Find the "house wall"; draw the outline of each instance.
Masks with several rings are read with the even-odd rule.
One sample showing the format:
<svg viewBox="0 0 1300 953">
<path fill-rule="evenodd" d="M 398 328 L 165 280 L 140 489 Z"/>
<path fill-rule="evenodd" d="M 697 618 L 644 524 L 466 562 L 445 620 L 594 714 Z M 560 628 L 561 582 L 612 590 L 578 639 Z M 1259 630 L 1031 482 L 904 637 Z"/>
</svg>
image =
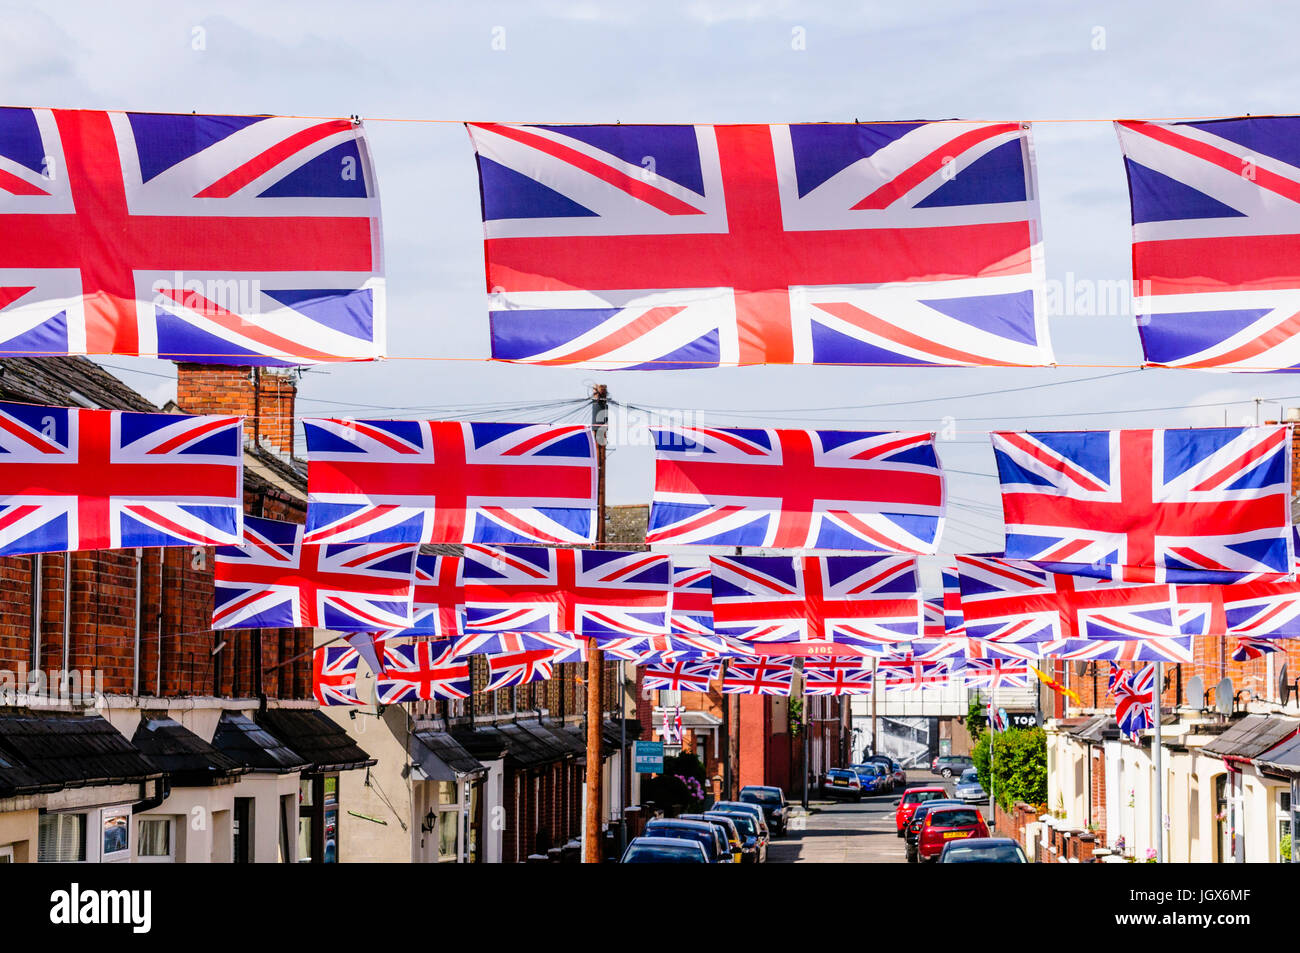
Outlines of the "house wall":
<svg viewBox="0 0 1300 953">
<path fill-rule="evenodd" d="M 13 848 L 13 863 L 34 862 L 36 858 L 39 824 L 39 811 L 34 808 L 0 813 L 0 847 L 9 846 Z"/>
</svg>

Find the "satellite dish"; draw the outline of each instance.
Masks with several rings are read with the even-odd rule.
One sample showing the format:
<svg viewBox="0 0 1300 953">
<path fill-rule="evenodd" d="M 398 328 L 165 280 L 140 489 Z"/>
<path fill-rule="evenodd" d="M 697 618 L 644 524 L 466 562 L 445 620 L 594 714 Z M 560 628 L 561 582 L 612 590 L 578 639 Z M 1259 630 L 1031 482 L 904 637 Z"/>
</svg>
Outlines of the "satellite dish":
<svg viewBox="0 0 1300 953">
<path fill-rule="evenodd" d="M 1089 662 L 1080 660 L 1082 661 L 1076 661 L 1074 668 L 1076 676 L 1081 678 L 1085 676 L 1089 667 Z"/>
<path fill-rule="evenodd" d="M 1189 707 L 1197 709 L 1204 709 L 1206 700 L 1203 679 L 1199 676 L 1194 676 L 1189 679 L 1186 687 L 1187 697 L 1187 703 Z"/>
<path fill-rule="evenodd" d="M 1292 691 L 1292 687 L 1288 679 L 1288 665 L 1284 662 L 1281 667 L 1278 677 L 1278 690 L 1282 705 L 1284 706 L 1288 704 Z"/>
<path fill-rule="evenodd" d="M 1215 707 L 1218 712 L 1226 716 L 1231 716 L 1233 712 L 1234 698 L 1234 691 L 1232 682 L 1230 678 L 1225 677 L 1215 686 Z"/>
</svg>

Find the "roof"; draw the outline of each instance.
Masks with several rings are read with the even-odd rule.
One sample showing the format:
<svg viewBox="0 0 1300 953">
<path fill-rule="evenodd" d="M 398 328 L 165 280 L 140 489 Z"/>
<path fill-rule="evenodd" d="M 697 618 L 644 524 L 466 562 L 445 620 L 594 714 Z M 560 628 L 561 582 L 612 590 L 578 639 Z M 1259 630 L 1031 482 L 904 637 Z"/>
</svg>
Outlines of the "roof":
<svg viewBox="0 0 1300 953">
<path fill-rule="evenodd" d="M 508 742 L 506 757 L 507 764 L 513 762 L 524 767 L 534 767 L 559 761 L 568 756 L 571 752 L 549 733 L 531 730 L 522 723 L 501 723 L 497 728 Z"/>
<path fill-rule="evenodd" d="M 1256 766 L 1280 774 L 1291 776 L 1300 775 L 1300 735 L 1295 735 L 1263 753 L 1255 759 Z"/>
<path fill-rule="evenodd" d="M 187 787 L 212 785 L 234 780 L 252 769 L 225 754 L 166 715 L 159 713 L 142 712 L 141 720 L 131 740 L 133 745 L 164 771 L 173 786 Z"/>
<path fill-rule="evenodd" d="M 1256 758 L 1277 745 L 1300 729 L 1300 720 L 1262 715 L 1247 715 L 1226 731 L 1201 747 L 1200 751 L 1222 757 L 1234 757 L 1248 759 Z"/>
<path fill-rule="evenodd" d="M 413 757 L 430 780 L 454 781 L 466 776 L 484 773 L 487 769 L 448 733 L 424 728 L 413 733 Z"/>
<path fill-rule="evenodd" d="M 53 712 L 36 712 L 26 709 L 11 709 L 0 713 L 0 797 L 54 791 L 65 788 L 127 783 L 140 783 L 162 777 L 162 771 L 101 716 Z"/>
<path fill-rule="evenodd" d="M 291 750 L 310 764 L 308 774 L 368 767 L 378 762 L 358 746 L 346 731 L 318 709 L 282 708 L 269 708 L 258 712 L 255 721 L 286 745 Z"/>
<path fill-rule="evenodd" d="M 494 726 L 488 725 L 477 726 L 467 725 L 459 725 L 451 728 L 448 734 L 472 756 L 481 762 L 498 760 L 504 758 L 509 748 L 508 740 Z"/>
<path fill-rule="evenodd" d="M 99 408 L 158 413 L 159 408 L 108 371 L 85 357 L 64 356 L 35 358 L 21 357 L 0 360 L 0 399 L 54 406 Z"/>
<path fill-rule="evenodd" d="M 1085 743 L 1099 743 L 1106 739 L 1118 737 L 1118 725 L 1110 714 L 1100 714 L 1087 719 L 1081 724 L 1073 726 L 1068 732 L 1073 738 Z"/>
<path fill-rule="evenodd" d="M 283 773 L 298 772 L 310 764 L 269 732 L 240 712 L 224 711 L 221 716 L 212 743 L 215 748 L 251 770 L 259 772 Z"/>
</svg>

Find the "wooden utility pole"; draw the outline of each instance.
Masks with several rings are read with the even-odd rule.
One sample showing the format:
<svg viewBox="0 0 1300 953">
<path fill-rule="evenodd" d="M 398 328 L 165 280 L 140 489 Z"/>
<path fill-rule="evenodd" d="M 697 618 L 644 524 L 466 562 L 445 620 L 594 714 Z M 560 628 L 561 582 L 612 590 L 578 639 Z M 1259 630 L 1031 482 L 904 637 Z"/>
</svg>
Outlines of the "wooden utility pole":
<svg viewBox="0 0 1300 953">
<path fill-rule="evenodd" d="M 601 862 L 602 844 L 600 825 L 601 813 L 601 734 L 603 714 L 603 652 L 591 643 L 588 650 L 586 711 L 587 729 L 586 773 L 586 804 L 584 850 L 584 863 L 597 863 Z M 608 411 L 607 386 L 595 384 L 592 395 L 592 424 L 595 440 L 597 487 L 595 541 L 598 546 L 605 542 L 605 495 L 606 443 Z"/>
</svg>

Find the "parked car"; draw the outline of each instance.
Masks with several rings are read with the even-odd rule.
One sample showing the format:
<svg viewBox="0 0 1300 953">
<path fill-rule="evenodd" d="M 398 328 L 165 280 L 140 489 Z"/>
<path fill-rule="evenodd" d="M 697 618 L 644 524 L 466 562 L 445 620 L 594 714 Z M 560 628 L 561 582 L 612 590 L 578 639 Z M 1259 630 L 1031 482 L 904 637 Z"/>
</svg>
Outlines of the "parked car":
<svg viewBox="0 0 1300 953">
<path fill-rule="evenodd" d="M 988 795 L 979 781 L 976 769 L 972 767 L 963 771 L 954 789 L 954 797 L 968 803 L 982 803 L 988 801 Z"/>
<path fill-rule="evenodd" d="M 780 787 L 749 785 L 741 788 L 739 795 L 741 801 L 757 804 L 762 807 L 768 826 L 774 836 L 784 834 L 787 827 L 789 812 L 784 793 Z"/>
<path fill-rule="evenodd" d="M 662 838 L 675 838 L 696 841 L 704 847 L 710 863 L 720 863 L 731 862 L 730 854 L 725 847 L 724 839 L 717 828 L 707 822 L 669 818 L 656 818 L 646 823 L 645 836 Z"/>
<path fill-rule="evenodd" d="M 1020 845 L 1014 839 L 988 837 L 954 840 L 946 844 L 938 859 L 938 863 L 1028 863 L 1028 859 Z"/>
<path fill-rule="evenodd" d="M 988 827 L 980 811 L 976 808 L 964 805 L 956 806 L 936 806 L 932 805 L 924 817 L 917 841 L 917 857 L 922 862 L 936 860 L 947 844 L 956 839 L 979 838 L 989 838 Z"/>
<path fill-rule="evenodd" d="M 711 810 L 702 815 L 708 819 L 726 819 L 734 825 L 741 842 L 741 863 L 766 863 L 768 838 L 762 820 L 747 812 L 727 812 Z"/>
<path fill-rule="evenodd" d="M 711 817 L 706 814 L 683 814 L 678 819 L 703 821 L 712 824 L 720 830 L 724 838 L 724 850 L 730 854 L 732 863 L 740 863 L 742 859 L 742 842 L 738 831 L 732 821 L 724 816 L 717 816 Z"/>
<path fill-rule="evenodd" d="M 742 814 L 753 818 L 759 829 L 759 837 L 763 844 L 763 854 L 766 858 L 766 849 L 771 840 L 771 833 L 766 821 L 766 815 L 761 805 L 748 802 L 734 801 L 715 802 L 710 811 L 724 813 L 731 815 Z"/>
<path fill-rule="evenodd" d="M 884 755 L 868 755 L 863 758 L 863 763 L 871 764 L 872 763 L 881 765 L 884 769 L 884 773 L 889 779 L 887 785 L 881 790 L 888 791 L 892 791 L 896 783 L 895 768 L 901 774 L 901 768 L 896 761 L 889 757 Z"/>
<path fill-rule="evenodd" d="M 862 763 L 853 765 L 849 768 L 857 774 L 863 793 L 872 794 L 879 793 L 881 774 L 876 770 L 879 766 L 874 763 Z"/>
<path fill-rule="evenodd" d="M 826 773 L 822 787 L 824 796 L 832 798 L 848 798 L 860 802 L 864 790 L 858 773 L 848 768 L 829 768 Z"/>
<path fill-rule="evenodd" d="M 945 798 L 923 802 L 917 806 L 905 830 L 904 836 L 905 842 L 905 854 L 908 862 L 913 863 L 919 859 L 918 851 L 919 835 L 924 823 L 925 817 L 932 807 L 964 807 L 963 803 L 954 799 Z"/>
<path fill-rule="evenodd" d="M 930 801 L 948 799 L 948 794 L 946 789 L 940 786 L 910 787 L 895 804 L 896 808 L 895 819 L 897 833 L 899 837 L 903 837 L 906 828 L 919 804 Z"/>
<path fill-rule="evenodd" d="M 973 766 L 973 761 L 969 756 L 959 755 L 948 755 L 935 758 L 930 767 L 931 773 L 947 778 L 958 776 L 966 769 Z"/>
<path fill-rule="evenodd" d="M 709 863 L 709 858 L 703 845 L 699 841 L 665 837 L 642 836 L 633 839 L 629 844 L 621 859 L 621 863 Z"/>
</svg>

